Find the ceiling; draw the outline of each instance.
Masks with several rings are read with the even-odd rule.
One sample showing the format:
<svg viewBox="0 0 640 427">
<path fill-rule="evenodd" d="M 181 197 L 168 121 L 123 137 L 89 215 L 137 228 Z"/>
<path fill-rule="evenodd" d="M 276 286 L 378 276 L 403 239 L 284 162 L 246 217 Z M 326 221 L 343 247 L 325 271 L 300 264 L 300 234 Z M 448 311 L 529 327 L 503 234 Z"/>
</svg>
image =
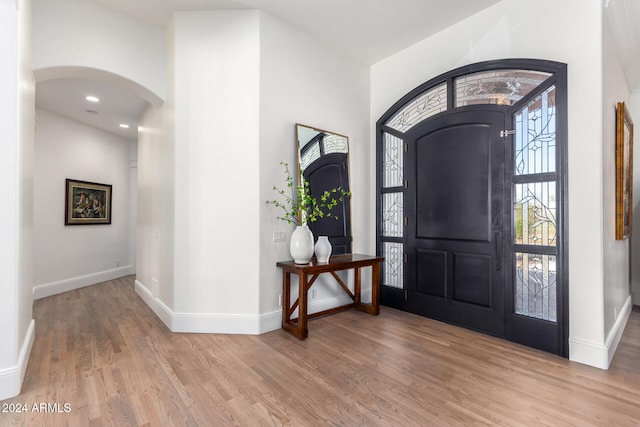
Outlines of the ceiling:
<svg viewBox="0 0 640 427">
<path fill-rule="evenodd" d="M 261 9 L 289 24 L 299 28 L 319 40 L 366 64 L 372 64 L 437 32 L 499 1 L 495 0 L 395 0 L 386 2 L 366 0 L 137 0 L 91 0 L 92 2 L 121 12 L 151 24 L 163 27 L 167 24 L 175 11 L 189 11 L 243 9 Z M 55 79 L 39 82 L 36 87 L 36 104 L 55 113 L 132 140 L 137 140 L 137 123 L 147 103 L 138 96 L 107 83 L 84 79 Z M 100 103 L 88 103 L 84 97 L 90 94 L 100 97 Z M 119 124 L 125 122 L 131 125 L 129 129 L 120 129 Z"/>
<path fill-rule="evenodd" d="M 390 1 L 370 0 L 165 0 L 90 0 L 106 7 L 115 9 L 144 21 L 165 27 L 174 11 L 193 11 L 235 9 L 260 9 L 295 27 L 299 28 L 320 40 L 367 64 L 372 64 L 500 1 L 498 0 L 396 0 Z"/>
<path fill-rule="evenodd" d="M 48 79 L 37 83 L 35 93 L 37 106 L 79 122 L 117 135 L 128 140 L 137 140 L 138 121 L 148 104 L 147 101 L 132 92 L 107 82 L 76 78 Z M 86 96 L 95 96 L 99 98 L 99 102 L 91 102 L 86 100 Z M 122 128 L 119 124 L 126 124 L 130 128 Z"/>
<path fill-rule="evenodd" d="M 105 7 L 110 8 L 157 26 L 165 27 L 174 11 L 193 11 L 239 9 L 261 9 L 283 21 L 306 32 L 315 38 L 366 64 L 372 64 L 500 1 L 496 0 L 395 0 L 391 1 L 351 0 L 116 0 L 89 0 Z M 131 140 L 137 140 L 137 122 L 148 103 L 129 91 L 108 83 L 85 79 L 55 79 L 39 82 L 36 87 L 36 105 L 61 115 Z M 640 31 L 634 23 L 640 19 L 640 2 L 636 0 L 604 0 L 607 11 L 629 83 L 632 91 L 640 86 Z M 101 98 L 100 103 L 89 103 L 84 98 L 91 94 Z M 130 129 L 119 128 L 120 123 L 129 123 Z"/>
<path fill-rule="evenodd" d="M 628 85 L 632 92 L 640 90 L 640 1 L 636 0 L 605 0 L 606 11 L 624 70 Z"/>
</svg>

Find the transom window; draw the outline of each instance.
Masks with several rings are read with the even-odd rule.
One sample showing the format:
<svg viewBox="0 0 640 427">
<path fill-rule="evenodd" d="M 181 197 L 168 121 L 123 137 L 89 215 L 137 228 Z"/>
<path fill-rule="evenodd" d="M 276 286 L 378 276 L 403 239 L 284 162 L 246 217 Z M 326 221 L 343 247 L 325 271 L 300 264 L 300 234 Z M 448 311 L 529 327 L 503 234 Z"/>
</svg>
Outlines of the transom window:
<svg viewBox="0 0 640 427">
<path fill-rule="evenodd" d="M 514 69 L 515 70 L 498 70 L 478 72 L 455 78 L 455 106 L 460 107 L 468 105 L 486 104 L 513 105 L 545 81 L 552 74 L 544 72 Z"/>
</svg>

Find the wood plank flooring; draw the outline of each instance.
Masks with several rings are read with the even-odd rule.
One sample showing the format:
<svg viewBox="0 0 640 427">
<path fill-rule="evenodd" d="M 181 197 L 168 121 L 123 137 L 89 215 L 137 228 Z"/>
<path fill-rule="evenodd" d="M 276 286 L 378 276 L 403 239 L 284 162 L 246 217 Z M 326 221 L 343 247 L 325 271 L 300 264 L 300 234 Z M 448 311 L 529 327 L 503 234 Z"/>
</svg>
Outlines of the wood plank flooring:
<svg viewBox="0 0 640 427">
<path fill-rule="evenodd" d="M 0 426 L 350 426 L 636 426 L 640 425 L 640 311 L 634 310 L 610 371 L 603 371 L 498 339 L 384 307 L 378 317 L 351 310 L 309 322 L 309 339 L 303 342 L 280 330 L 257 336 L 171 333 L 134 293 L 132 276 L 35 301 L 36 337 L 21 396 L 0 402 L 0 409 L 14 409 L 14 413 L 0 412 Z M 16 405 L 28 411 L 15 413 Z"/>
</svg>

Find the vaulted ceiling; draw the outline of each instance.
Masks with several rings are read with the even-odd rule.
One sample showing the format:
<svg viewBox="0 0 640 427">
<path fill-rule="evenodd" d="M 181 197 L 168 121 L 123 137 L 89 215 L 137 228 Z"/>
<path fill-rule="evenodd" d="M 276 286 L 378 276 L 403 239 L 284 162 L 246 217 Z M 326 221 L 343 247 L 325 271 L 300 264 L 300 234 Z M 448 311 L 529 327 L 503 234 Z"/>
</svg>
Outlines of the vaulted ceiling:
<svg viewBox="0 0 640 427">
<path fill-rule="evenodd" d="M 156 0 L 91 0 L 94 2 L 120 11 L 148 22 L 163 26 L 167 23 L 174 11 L 186 11 L 236 9 L 258 9 L 263 10 L 291 25 L 299 28 L 320 40 L 367 64 L 372 64 L 500 1 L 498 0 L 396 0 L 390 1 L 352 0 L 165 0 L 160 2 Z"/>
<path fill-rule="evenodd" d="M 304 31 L 319 40 L 366 64 L 372 64 L 486 8 L 501 0 L 399 0 L 387 1 L 355 0 L 137 0 L 89 0 L 105 7 L 116 10 L 157 26 L 164 27 L 175 11 L 191 11 L 245 9 L 261 9 L 283 21 Z M 70 118 L 133 140 L 137 139 L 137 122 L 147 103 L 142 99 L 124 90 L 91 80 L 72 79 L 38 82 L 36 93 L 38 105 Z M 640 0 L 604 0 L 605 14 L 610 21 L 631 91 L 640 89 L 640 28 L 637 24 L 640 19 Z M 87 113 L 87 106 L 81 101 L 88 92 L 104 93 L 98 113 Z M 129 123 L 130 129 L 118 128 L 119 123 Z"/>
</svg>

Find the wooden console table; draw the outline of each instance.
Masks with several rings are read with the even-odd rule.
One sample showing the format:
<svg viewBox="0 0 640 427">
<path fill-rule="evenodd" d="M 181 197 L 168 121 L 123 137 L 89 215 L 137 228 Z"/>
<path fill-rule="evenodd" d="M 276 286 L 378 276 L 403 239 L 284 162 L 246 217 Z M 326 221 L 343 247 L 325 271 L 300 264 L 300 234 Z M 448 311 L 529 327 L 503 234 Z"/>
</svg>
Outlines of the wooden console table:
<svg viewBox="0 0 640 427">
<path fill-rule="evenodd" d="M 277 266 L 283 269 L 283 277 L 282 328 L 302 340 L 306 339 L 308 335 L 307 323 L 308 319 L 342 311 L 352 307 L 373 315 L 379 315 L 379 293 L 381 264 L 385 257 L 373 256 L 358 254 L 332 256 L 328 263 L 317 263 L 314 258 L 309 264 L 296 264 L 292 261 L 277 262 Z M 307 314 L 308 291 L 321 273 L 330 273 L 353 301 L 352 303 L 311 314 Z M 362 267 L 372 267 L 372 302 L 369 304 L 361 302 L 361 271 Z M 353 293 L 335 272 L 354 269 L 354 291 Z M 299 297 L 291 306 L 291 273 L 299 276 Z M 297 307 L 298 315 L 297 319 L 290 319 Z"/>
</svg>

